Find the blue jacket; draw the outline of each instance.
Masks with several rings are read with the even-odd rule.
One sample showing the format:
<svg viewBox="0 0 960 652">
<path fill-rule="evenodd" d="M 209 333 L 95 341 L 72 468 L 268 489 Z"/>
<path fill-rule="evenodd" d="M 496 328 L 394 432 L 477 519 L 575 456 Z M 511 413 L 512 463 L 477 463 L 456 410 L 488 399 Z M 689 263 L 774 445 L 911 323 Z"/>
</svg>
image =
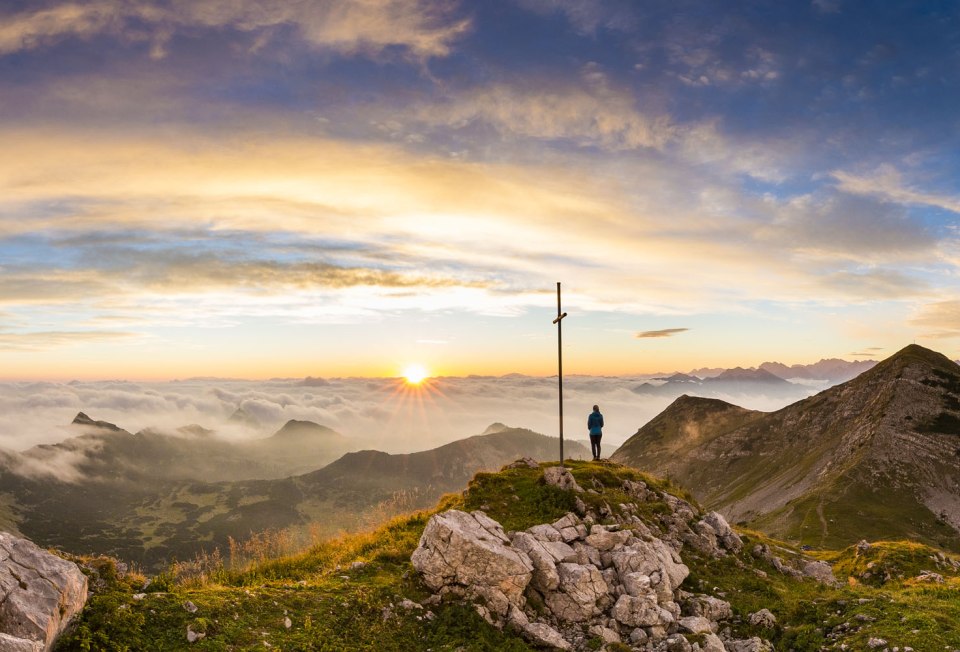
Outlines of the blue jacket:
<svg viewBox="0 0 960 652">
<path fill-rule="evenodd" d="M 599 412 L 591 412 L 588 418 L 587 425 L 590 435 L 602 435 L 602 428 L 604 425 L 603 415 Z"/>
</svg>

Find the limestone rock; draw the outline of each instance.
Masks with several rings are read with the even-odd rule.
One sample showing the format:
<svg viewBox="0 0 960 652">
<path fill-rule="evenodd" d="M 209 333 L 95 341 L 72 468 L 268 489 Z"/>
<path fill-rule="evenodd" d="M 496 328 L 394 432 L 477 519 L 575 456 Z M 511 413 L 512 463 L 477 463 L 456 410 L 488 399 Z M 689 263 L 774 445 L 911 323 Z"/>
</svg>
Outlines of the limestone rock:
<svg viewBox="0 0 960 652">
<path fill-rule="evenodd" d="M 41 642 L 29 640 L 12 636 L 8 634 L 0 632 L 0 649 L 4 652 L 44 652 L 44 646 Z"/>
<path fill-rule="evenodd" d="M 688 598 L 683 604 L 683 614 L 689 616 L 701 616 L 713 622 L 730 619 L 733 616 L 732 607 L 729 602 L 707 595 L 698 595 Z"/>
<path fill-rule="evenodd" d="M 773 613 L 766 609 L 762 609 L 748 615 L 748 623 L 753 626 L 757 626 L 765 628 L 772 628 L 776 626 L 777 620 Z"/>
<path fill-rule="evenodd" d="M 583 489 L 578 484 L 571 473 L 567 468 L 558 466 L 549 467 L 544 470 L 544 483 L 555 486 L 561 489 L 582 493 Z"/>
<path fill-rule="evenodd" d="M 718 539 L 722 544 L 725 549 L 734 553 L 739 553 L 743 547 L 742 539 L 736 533 L 729 525 L 724 517 L 718 512 L 714 511 L 705 515 L 702 520 L 714 530 Z"/>
<path fill-rule="evenodd" d="M 700 616 L 688 616 L 679 619 L 678 624 L 681 631 L 694 634 L 709 633 L 713 631 L 712 622 Z"/>
<path fill-rule="evenodd" d="M 560 579 L 559 589 L 544 596 L 544 600 L 547 606 L 559 620 L 567 622 L 583 622 L 600 613 L 603 608 L 597 603 L 607 595 L 607 586 L 600 572 L 595 566 L 570 563 L 561 563 L 556 566 Z"/>
<path fill-rule="evenodd" d="M 411 559 L 414 566 L 422 575 L 427 586 L 436 591 L 446 587 L 467 587 L 488 599 L 496 601 L 497 593 L 501 594 L 509 604 L 522 605 L 523 593 L 532 578 L 534 566 L 528 554 L 505 545 L 509 541 L 498 524 L 481 512 L 466 513 L 458 510 L 450 510 L 431 517 Z"/>
<path fill-rule="evenodd" d="M 532 586 L 542 592 L 552 591 L 558 589 L 560 582 L 560 578 L 555 566 L 558 560 L 551 551 L 546 548 L 544 542 L 539 541 L 531 534 L 527 532 L 519 532 L 514 535 L 511 543 L 514 548 L 526 553 L 529 557 L 534 567 L 532 582 Z"/>
<path fill-rule="evenodd" d="M 670 612 L 659 606 L 652 596 L 634 597 L 625 594 L 619 597 L 611 612 L 612 617 L 622 624 L 635 627 L 645 627 L 666 626 L 674 622 L 674 617 Z"/>
<path fill-rule="evenodd" d="M 524 457 L 513 462 L 506 466 L 506 468 L 530 468 L 535 469 L 539 468 L 539 464 L 531 457 Z"/>
<path fill-rule="evenodd" d="M 837 580 L 833 574 L 831 566 L 827 563 L 823 561 L 808 561 L 803 568 L 803 574 L 827 585 L 837 585 Z"/>
<path fill-rule="evenodd" d="M 710 633 L 706 633 L 700 644 L 701 648 L 701 652 L 727 652 L 727 649 L 721 639 L 716 634 Z"/>
<path fill-rule="evenodd" d="M 752 638 L 732 641 L 728 641 L 724 644 L 728 652 L 773 652 L 774 648 L 771 644 L 757 637 Z"/>
<path fill-rule="evenodd" d="M 87 600 L 87 578 L 75 564 L 45 551 L 29 541 L 0 531 L 0 620 L 0 629 L 6 637 L 0 650 L 49 650 L 72 617 L 81 610 Z"/>
</svg>

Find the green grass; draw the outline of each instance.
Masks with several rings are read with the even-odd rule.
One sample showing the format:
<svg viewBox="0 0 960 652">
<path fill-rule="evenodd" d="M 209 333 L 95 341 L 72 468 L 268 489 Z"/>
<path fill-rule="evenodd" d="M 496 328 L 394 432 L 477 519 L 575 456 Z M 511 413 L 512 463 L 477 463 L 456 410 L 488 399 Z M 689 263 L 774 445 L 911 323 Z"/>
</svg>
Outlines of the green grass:
<svg viewBox="0 0 960 652">
<path fill-rule="evenodd" d="M 176 575 L 177 568 L 154 578 L 144 600 L 132 599 L 142 589 L 143 577 L 117 577 L 111 560 L 87 560 L 95 593 L 75 630 L 61 642 L 57 650 L 185 650 L 187 626 L 206 636 L 189 648 L 199 650 L 264 650 L 264 641 L 277 650 L 411 650 L 411 641 L 420 650 L 531 650 L 522 640 L 487 625 L 470 607 L 450 602 L 430 607 L 432 618 L 425 617 L 426 609 L 403 610 L 397 606 L 405 597 L 420 603 L 429 596 L 408 561 L 431 513 L 451 508 L 470 510 L 482 507 L 509 530 L 555 520 L 572 508 L 573 496 L 541 483 L 542 470 L 525 468 L 478 474 L 464 493 L 445 496 L 435 509 L 398 518 L 372 532 L 326 541 L 302 553 L 231 569 L 213 564 L 201 575 Z M 742 553 L 715 559 L 685 548 L 682 555 L 691 572 L 682 589 L 715 595 L 731 602 L 736 617 L 730 625 L 737 636 L 759 635 L 772 641 L 778 650 L 801 652 L 828 649 L 864 650 L 869 637 L 887 638 L 890 646 L 911 646 L 918 652 L 960 648 L 960 582 L 936 551 L 923 545 L 892 542 L 876 544 L 863 556 L 854 548 L 817 554 L 835 565 L 839 579 L 862 576 L 869 563 L 891 578 L 872 586 L 863 580 L 833 588 L 781 575 L 770 564 L 751 555 L 754 544 L 766 543 L 785 559 L 798 554 L 783 543 L 752 531 L 743 531 L 745 546 Z M 621 502 L 637 502 L 621 491 L 623 479 L 642 480 L 653 489 L 682 493 L 663 481 L 611 463 L 573 462 L 567 464 L 581 486 L 595 490 L 579 495 L 594 510 L 606 505 L 616 513 Z M 761 608 L 771 609 L 780 623 L 774 631 L 762 631 L 746 625 L 747 615 Z M 669 509 L 664 501 L 639 503 L 640 518 L 654 522 Z M 912 579 L 921 570 L 934 570 L 948 576 L 945 584 L 919 584 Z M 182 607 L 189 600 L 199 608 L 192 614 Z M 362 568 L 350 569 L 355 561 L 366 562 Z"/>
</svg>

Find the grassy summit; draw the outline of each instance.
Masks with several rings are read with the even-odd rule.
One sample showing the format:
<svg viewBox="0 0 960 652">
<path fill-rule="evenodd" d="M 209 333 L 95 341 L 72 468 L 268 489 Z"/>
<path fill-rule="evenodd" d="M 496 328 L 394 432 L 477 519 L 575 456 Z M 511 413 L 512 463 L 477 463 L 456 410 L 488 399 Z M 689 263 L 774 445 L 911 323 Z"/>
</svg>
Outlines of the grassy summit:
<svg viewBox="0 0 960 652">
<path fill-rule="evenodd" d="M 557 519 L 573 508 L 574 495 L 541 483 L 542 469 L 512 468 L 477 475 L 463 493 L 444 497 L 435 509 L 400 518 L 373 532 L 329 541 L 298 555 L 270 559 L 267 537 L 230 562 L 210 554 L 154 578 L 144 591 L 144 578 L 131 573 L 119 578 L 114 561 L 103 559 L 86 560 L 95 594 L 74 632 L 62 641 L 57 650 L 243 650 L 268 649 L 302 650 L 528 650 L 532 648 L 509 632 L 500 632 L 478 617 L 471 606 L 445 602 L 419 607 L 429 596 L 409 562 L 430 514 L 446 509 L 483 510 L 510 531 Z M 822 554 L 845 584 L 835 588 L 781 574 L 770 562 L 751 553 L 756 544 L 767 546 L 786 562 L 800 553 L 754 532 L 742 532 L 744 552 L 715 559 L 686 548 L 680 553 L 692 572 L 682 587 L 723 597 L 733 605 L 737 636 L 759 635 L 773 642 L 778 650 L 865 649 L 870 638 L 884 639 L 892 646 L 940 652 L 960 648 L 960 581 L 952 558 L 919 544 L 889 543 Z M 589 507 L 617 512 L 628 499 L 621 486 L 625 479 L 646 481 L 650 488 L 690 497 L 668 483 L 611 463 L 573 462 L 569 465 L 579 484 L 589 491 L 580 495 Z M 747 624 L 747 615 L 764 607 L 773 612 L 779 621 L 775 630 L 760 630 Z M 665 502 L 643 502 L 639 516 L 652 524 L 670 510 Z M 937 572 L 944 581 L 931 576 L 918 581 L 921 571 Z M 204 636 L 188 644 L 188 631 Z"/>
</svg>

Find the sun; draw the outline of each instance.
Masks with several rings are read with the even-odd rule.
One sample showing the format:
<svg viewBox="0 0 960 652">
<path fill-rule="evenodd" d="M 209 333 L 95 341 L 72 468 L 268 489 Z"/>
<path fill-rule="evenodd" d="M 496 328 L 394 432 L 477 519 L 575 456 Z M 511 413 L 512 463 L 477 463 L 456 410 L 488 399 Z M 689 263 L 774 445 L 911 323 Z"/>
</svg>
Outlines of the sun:
<svg viewBox="0 0 960 652">
<path fill-rule="evenodd" d="M 406 367 L 403 372 L 403 376 L 406 382 L 411 385 L 419 385 L 430 376 L 427 371 L 422 365 L 417 364 L 413 364 Z"/>
</svg>

